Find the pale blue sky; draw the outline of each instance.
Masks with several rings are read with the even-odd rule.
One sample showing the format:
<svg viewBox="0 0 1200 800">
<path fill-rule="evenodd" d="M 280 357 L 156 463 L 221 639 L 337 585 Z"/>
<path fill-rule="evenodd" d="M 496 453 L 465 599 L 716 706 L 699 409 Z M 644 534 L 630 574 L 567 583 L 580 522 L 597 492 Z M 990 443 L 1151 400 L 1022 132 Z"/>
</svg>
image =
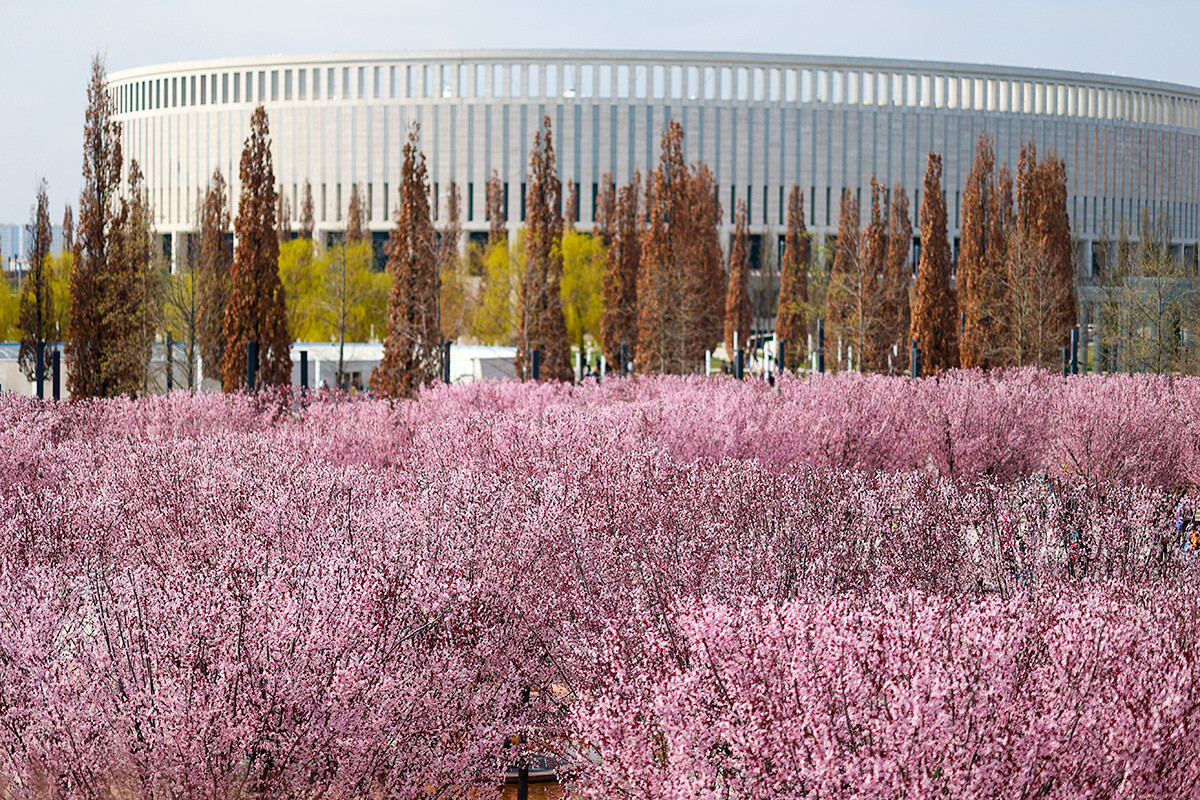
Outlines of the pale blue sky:
<svg viewBox="0 0 1200 800">
<path fill-rule="evenodd" d="M 0 60 L 5 78 L 0 88 L 0 222 L 26 223 L 39 177 L 48 179 L 54 221 L 60 221 L 64 202 L 77 204 L 86 82 L 92 53 L 103 52 L 110 71 L 157 63 L 207 58 L 273 54 L 444 48 L 592 48 L 741 51 L 929 59 L 1113 73 L 1200 86 L 1200 0 L 1042 0 L 914 0 L 905 3 L 880 0 L 734 0 L 558 2 L 535 0 L 391 0 L 382 3 L 363 0 L 193 0 L 184 3 L 165 0 L 9 0 L 0 18 Z"/>
</svg>

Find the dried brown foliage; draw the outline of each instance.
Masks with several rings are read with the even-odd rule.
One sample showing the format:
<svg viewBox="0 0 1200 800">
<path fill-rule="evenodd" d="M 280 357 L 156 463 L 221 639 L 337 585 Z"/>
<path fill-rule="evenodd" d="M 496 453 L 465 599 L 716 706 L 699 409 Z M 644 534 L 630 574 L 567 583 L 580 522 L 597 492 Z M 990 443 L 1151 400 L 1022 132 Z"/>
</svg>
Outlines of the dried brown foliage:
<svg viewBox="0 0 1200 800">
<path fill-rule="evenodd" d="M 50 254 L 52 231 L 48 208 L 49 204 L 46 181 L 42 180 L 39 185 L 36 199 L 30 222 L 26 228 L 29 244 L 29 267 L 21 285 L 18 328 L 22 331 L 17 363 L 26 379 L 31 381 L 35 379 L 37 364 L 37 342 L 51 342 L 54 337 L 55 313 L 47 261 Z"/>
<path fill-rule="evenodd" d="M 607 199 L 600 206 L 603 212 L 597 226 L 602 240 L 606 235 L 603 231 L 607 227 L 606 262 L 602 285 L 604 309 L 601 319 L 601 341 L 606 360 L 615 367 L 620 365 L 623 344 L 628 357 L 632 360 L 638 337 L 638 276 L 641 254 L 642 228 L 639 217 L 640 175 L 635 172 L 630 183 L 622 187 L 618 198 L 613 200 L 611 177 L 606 175 Z"/>
<path fill-rule="evenodd" d="M 921 252 L 916 281 L 909 338 L 916 339 L 921 352 L 921 375 L 931 375 L 958 366 L 957 329 L 957 309 L 950 285 L 951 259 L 948 235 L 946 207 L 941 188 L 942 160 L 940 154 L 930 153 L 924 180 L 921 210 Z"/>
<path fill-rule="evenodd" d="M 200 227 L 195 279 L 198 309 L 198 337 L 202 362 L 209 376 L 218 376 L 224 360 L 225 348 L 224 327 L 225 309 L 228 302 L 232 254 L 225 235 L 232 225 L 225 181 L 219 169 L 214 171 L 199 212 Z"/>
<path fill-rule="evenodd" d="M 804 365 L 808 330 L 806 312 L 808 301 L 808 270 L 811 257 L 810 244 L 805 225 L 802 194 L 797 186 L 793 185 L 788 195 L 787 218 L 783 259 L 780 276 L 780 289 L 775 330 L 778 339 L 787 343 L 786 368 L 795 371 Z"/>
<path fill-rule="evenodd" d="M 722 339 L 726 285 L 718 231 L 721 209 L 715 197 L 715 185 L 711 173 L 703 164 L 689 171 L 682 154 L 682 126 L 673 120 L 662 134 L 660 163 L 647 185 L 646 206 L 647 221 L 643 232 L 642 262 L 638 280 L 638 341 L 636 358 L 638 371 L 656 373 L 680 373 L 696 371 L 703 363 L 705 353 Z"/>
<path fill-rule="evenodd" d="M 442 335 L 445 339 L 453 341 L 468 333 L 472 301 L 467 289 L 463 260 L 460 256 L 462 234 L 461 211 L 461 196 L 456 182 L 450 181 L 447 194 L 447 222 L 438 238 L 437 257 L 440 280 L 440 318 Z"/>
<path fill-rule="evenodd" d="M 275 181 L 270 150 L 268 117 L 262 105 L 252 114 L 250 134 L 246 140 L 240 162 L 239 176 L 242 187 L 235 224 L 236 242 L 223 327 L 225 346 L 222 364 L 223 387 L 226 393 L 244 385 L 247 342 L 258 342 L 258 368 L 255 385 L 286 385 L 291 379 L 290 339 L 285 308 L 286 300 L 278 269 L 279 243 L 275 225 L 276 203 Z"/>
<path fill-rule="evenodd" d="M 606 249 L 611 246 L 617 223 L 617 208 L 616 191 L 611 173 L 605 173 L 601 178 L 596 204 L 596 218 L 593 234 L 599 238 Z M 637 181 L 638 177 L 636 173 L 633 178 Z"/>
<path fill-rule="evenodd" d="M 62 225 L 62 251 L 69 252 L 73 250 L 74 234 L 74 222 L 71 205 L 68 202 L 65 207 Z"/>
<path fill-rule="evenodd" d="M 882 300 L 881 285 L 885 270 L 888 242 L 882 187 L 873 175 L 871 181 L 871 215 L 869 223 L 863 233 L 860 248 L 860 261 L 858 295 L 858 336 L 861 367 L 863 371 L 888 372 L 887 353 L 889 343 L 885 337 L 886 324 L 882 318 Z"/>
<path fill-rule="evenodd" d="M 298 233 L 298 238 L 309 240 L 313 239 L 315 224 L 311 182 L 306 179 L 304 185 L 301 208 L 300 227 Z"/>
<path fill-rule="evenodd" d="M 358 183 L 353 183 L 351 189 L 351 193 L 348 205 L 346 230 L 345 235 L 347 244 L 352 245 L 362 242 L 366 238 L 364 219 L 364 207 Z"/>
<path fill-rule="evenodd" d="M 113 108 L 105 84 L 105 71 L 99 55 L 93 59 L 84 132 L 83 189 L 81 193 L 79 227 L 70 282 L 71 309 L 65 350 L 68 362 L 68 389 L 74 398 L 105 397 L 138 392 L 143 386 L 144 364 L 138 369 L 141 315 L 138 301 L 142 294 L 136 264 L 131 261 L 131 243 L 122 240 L 129 210 L 128 204 L 119 201 L 122 158 L 120 145 L 121 127 L 113 118 Z"/>
<path fill-rule="evenodd" d="M 393 398 L 414 396 L 420 387 L 437 379 L 441 363 L 441 335 L 439 307 L 440 284 L 434 231 L 431 220 L 425 156 L 419 150 L 419 128 L 415 123 L 408 135 L 401 174 L 400 205 L 389 239 L 387 268 L 392 277 L 387 330 L 383 359 L 373 372 L 370 381 L 372 389 Z"/>
<path fill-rule="evenodd" d="M 912 234 L 908 198 L 902 187 L 898 183 L 893 189 L 888 220 L 888 246 L 879 295 L 880 340 L 884 346 L 883 361 L 891 354 L 889 374 L 903 373 L 908 370 L 911 315 L 909 289 L 912 271 L 910 261 Z"/>
<path fill-rule="evenodd" d="M 840 358 L 826 364 L 835 370 L 850 365 L 849 353 L 860 359 L 862 352 L 859 336 L 863 267 L 860 257 L 860 221 L 858 204 L 850 190 L 846 189 L 841 196 L 835 254 L 826 296 L 825 323 L 827 333 L 837 345 Z"/>
<path fill-rule="evenodd" d="M 282 190 L 278 192 L 277 207 L 277 227 L 278 239 L 281 244 L 292 239 L 291 218 L 290 205 L 285 194 Z"/>
<path fill-rule="evenodd" d="M 1058 347 L 1064 344 L 1067 333 L 1076 323 L 1077 315 L 1074 266 L 1067 207 L 1067 181 L 1064 161 L 1052 154 L 1038 163 L 1035 146 L 1031 140 L 1021 149 L 1016 186 L 1016 234 L 1027 257 L 1045 264 L 1044 268 L 1033 267 L 1035 271 L 1046 272 L 1050 282 L 1049 288 L 1051 305 L 1047 313 L 1048 324 L 1042 341 L 1036 349 L 1036 362 L 1052 368 L 1057 367 Z"/>
<path fill-rule="evenodd" d="M 566 226 L 573 229 L 579 220 L 579 185 L 575 180 L 568 181 L 567 188 L 567 194 L 564 209 L 564 222 Z"/>
<path fill-rule="evenodd" d="M 724 326 L 724 340 L 727 357 L 732 361 L 736 354 L 734 349 L 745 349 L 751 333 L 751 310 L 748 291 L 749 274 L 747 209 L 744 200 L 739 200 L 735 211 L 735 230 L 730 252 Z M 738 344 L 735 348 L 735 333 Z"/>
<path fill-rule="evenodd" d="M 489 223 L 488 248 L 507 240 L 507 223 L 503 185 L 497 171 L 493 170 L 492 176 L 488 180 L 486 186 L 486 198 L 487 218 Z"/>
<path fill-rule="evenodd" d="M 996 309 L 990 301 L 993 295 L 988 286 L 996 277 L 996 265 L 991 261 L 989 249 L 991 231 L 988 216 L 992 203 L 991 196 L 995 191 L 993 174 L 995 162 L 991 137 L 981 132 L 977 142 L 976 154 L 963 191 L 961 241 L 956 286 L 962 320 L 962 330 L 959 344 L 960 362 L 964 368 L 991 366 L 987 353 L 994 338 L 993 325 Z"/>
<path fill-rule="evenodd" d="M 518 376 L 523 379 L 531 378 L 531 353 L 536 350 L 541 352 L 540 379 L 570 381 L 573 376 L 564 314 L 562 309 L 561 288 L 563 265 L 561 246 L 563 227 L 561 211 L 561 185 L 556 173 L 550 118 L 546 116 L 534 142 L 530 157 L 530 169 L 526 205 L 526 226 L 524 240 L 526 263 L 520 291 L 520 317 L 515 365 Z"/>
</svg>

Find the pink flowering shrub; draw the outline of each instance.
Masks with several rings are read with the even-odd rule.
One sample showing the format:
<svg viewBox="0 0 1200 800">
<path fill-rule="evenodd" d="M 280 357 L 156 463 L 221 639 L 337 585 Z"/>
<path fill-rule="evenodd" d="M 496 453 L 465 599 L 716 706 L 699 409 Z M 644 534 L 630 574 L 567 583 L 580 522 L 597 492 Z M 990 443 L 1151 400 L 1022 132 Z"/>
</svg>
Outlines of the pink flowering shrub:
<svg viewBox="0 0 1200 800">
<path fill-rule="evenodd" d="M 1064 380 L 1028 369 L 999 375 L 964 372 L 924 381 L 853 376 L 765 383 L 683 378 L 616 380 L 574 387 L 491 382 L 431 389 L 407 403 L 263 394 L 52 404 L 0 394 L 0 794 L 16 797 L 428 796 L 496 791 L 501 773 L 519 757 L 518 734 L 535 750 L 556 750 L 579 792 L 651 798 L 785 796 L 1182 796 L 1195 784 L 1195 764 L 1177 731 L 1195 731 L 1191 618 L 1200 568 L 1175 531 L 1176 487 L 1195 479 L 1200 384 L 1133 377 Z"/>
</svg>

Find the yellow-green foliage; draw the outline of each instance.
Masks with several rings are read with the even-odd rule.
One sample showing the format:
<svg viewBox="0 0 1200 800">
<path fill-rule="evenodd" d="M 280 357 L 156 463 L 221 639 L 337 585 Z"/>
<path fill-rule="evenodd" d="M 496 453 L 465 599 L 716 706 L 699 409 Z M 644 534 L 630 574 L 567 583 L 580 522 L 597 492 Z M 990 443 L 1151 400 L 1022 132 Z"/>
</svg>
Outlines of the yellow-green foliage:
<svg viewBox="0 0 1200 800">
<path fill-rule="evenodd" d="M 573 344 L 578 343 L 584 335 L 598 337 L 600 321 L 604 308 L 602 296 L 602 278 L 606 255 L 602 242 L 589 234 L 571 229 L 566 229 L 562 237 L 563 273 L 561 287 L 562 303 L 569 340 Z"/>
<path fill-rule="evenodd" d="M 337 245 L 317 255 L 311 241 L 298 239 L 281 245 L 279 264 L 281 280 L 285 289 L 289 328 L 294 341 L 337 342 L 345 311 L 345 341 L 379 341 L 386 331 L 387 298 L 391 280 L 386 272 L 373 269 L 373 250 L 368 242 L 351 245 Z"/>
<path fill-rule="evenodd" d="M 0 275 L 0 341 L 19 341 L 20 333 L 17 327 L 20 306 L 19 297 L 5 276 Z"/>
<path fill-rule="evenodd" d="M 470 334 L 479 343 L 493 345 L 515 345 L 519 317 L 518 300 L 522 269 L 521 263 L 523 250 L 519 242 L 515 254 L 508 249 L 506 242 L 502 241 L 488 250 L 484 257 L 484 271 L 480 301 L 471 321 Z"/>
</svg>

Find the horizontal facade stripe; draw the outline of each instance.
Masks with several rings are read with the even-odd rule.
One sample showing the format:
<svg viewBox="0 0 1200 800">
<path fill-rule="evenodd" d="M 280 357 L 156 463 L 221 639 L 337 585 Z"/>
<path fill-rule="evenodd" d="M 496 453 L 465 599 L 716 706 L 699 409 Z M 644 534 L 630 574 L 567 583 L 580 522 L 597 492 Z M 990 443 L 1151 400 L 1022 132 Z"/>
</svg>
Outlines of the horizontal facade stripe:
<svg viewBox="0 0 1200 800">
<path fill-rule="evenodd" d="M 484 184 L 494 171 L 508 187 L 508 220 L 518 228 L 531 139 L 543 117 L 551 118 L 561 178 L 578 182 L 581 225 L 591 224 L 596 186 L 607 172 L 620 184 L 656 165 L 660 132 L 670 119 L 683 124 L 687 160 L 706 162 L 715 174 L 727 227 L 735 200 L 746 200 L 755 232 L 782 231 L 787 190 L 794 184 L 803 191 L 809 224 L 819 235 L 833 230 L 842 189 L 869 197 L 870 178 L 905 188 L 915 210 L 928 151 L 941 152 L 951 234 L 961 225 L 961 191 L 980 131 L 993 135 L 997 160 L 1015 169 L 1021 143 L 1033 140 L 1041 154 L 1055 153 L 1066 161 L 1072 233 L 1085 242 L 1131 227 L 1145 214 L 1167 216 L 1175 242 L 1193 246 L 1200 236 L 1200 89 L 1153 81 L 1069 72 L 933 62 L 745 54 L 621 51 L 436 51 L 226 59 L 146 67 L 113 73 L 108 79 L 127 156 L 140 162 L 163 233 L 182 234 L 196 229 L 196 207 L 214 169 L 222 170 L 236 198 L 238 161 L 254 107 L 262 103 L 269 113 L 276 178 L 297 219 L 304 180 L 311 181 L 318 231 L 341 230 L 353 183 L 368 202 L 370 228 L 386 231 L 397 200 L 402 147 L 411 124 L 419 123 L 439 220 L 444 222 L 449 182 L 458 183 L 466 231 L 486 231 Z"/>
</svg>

